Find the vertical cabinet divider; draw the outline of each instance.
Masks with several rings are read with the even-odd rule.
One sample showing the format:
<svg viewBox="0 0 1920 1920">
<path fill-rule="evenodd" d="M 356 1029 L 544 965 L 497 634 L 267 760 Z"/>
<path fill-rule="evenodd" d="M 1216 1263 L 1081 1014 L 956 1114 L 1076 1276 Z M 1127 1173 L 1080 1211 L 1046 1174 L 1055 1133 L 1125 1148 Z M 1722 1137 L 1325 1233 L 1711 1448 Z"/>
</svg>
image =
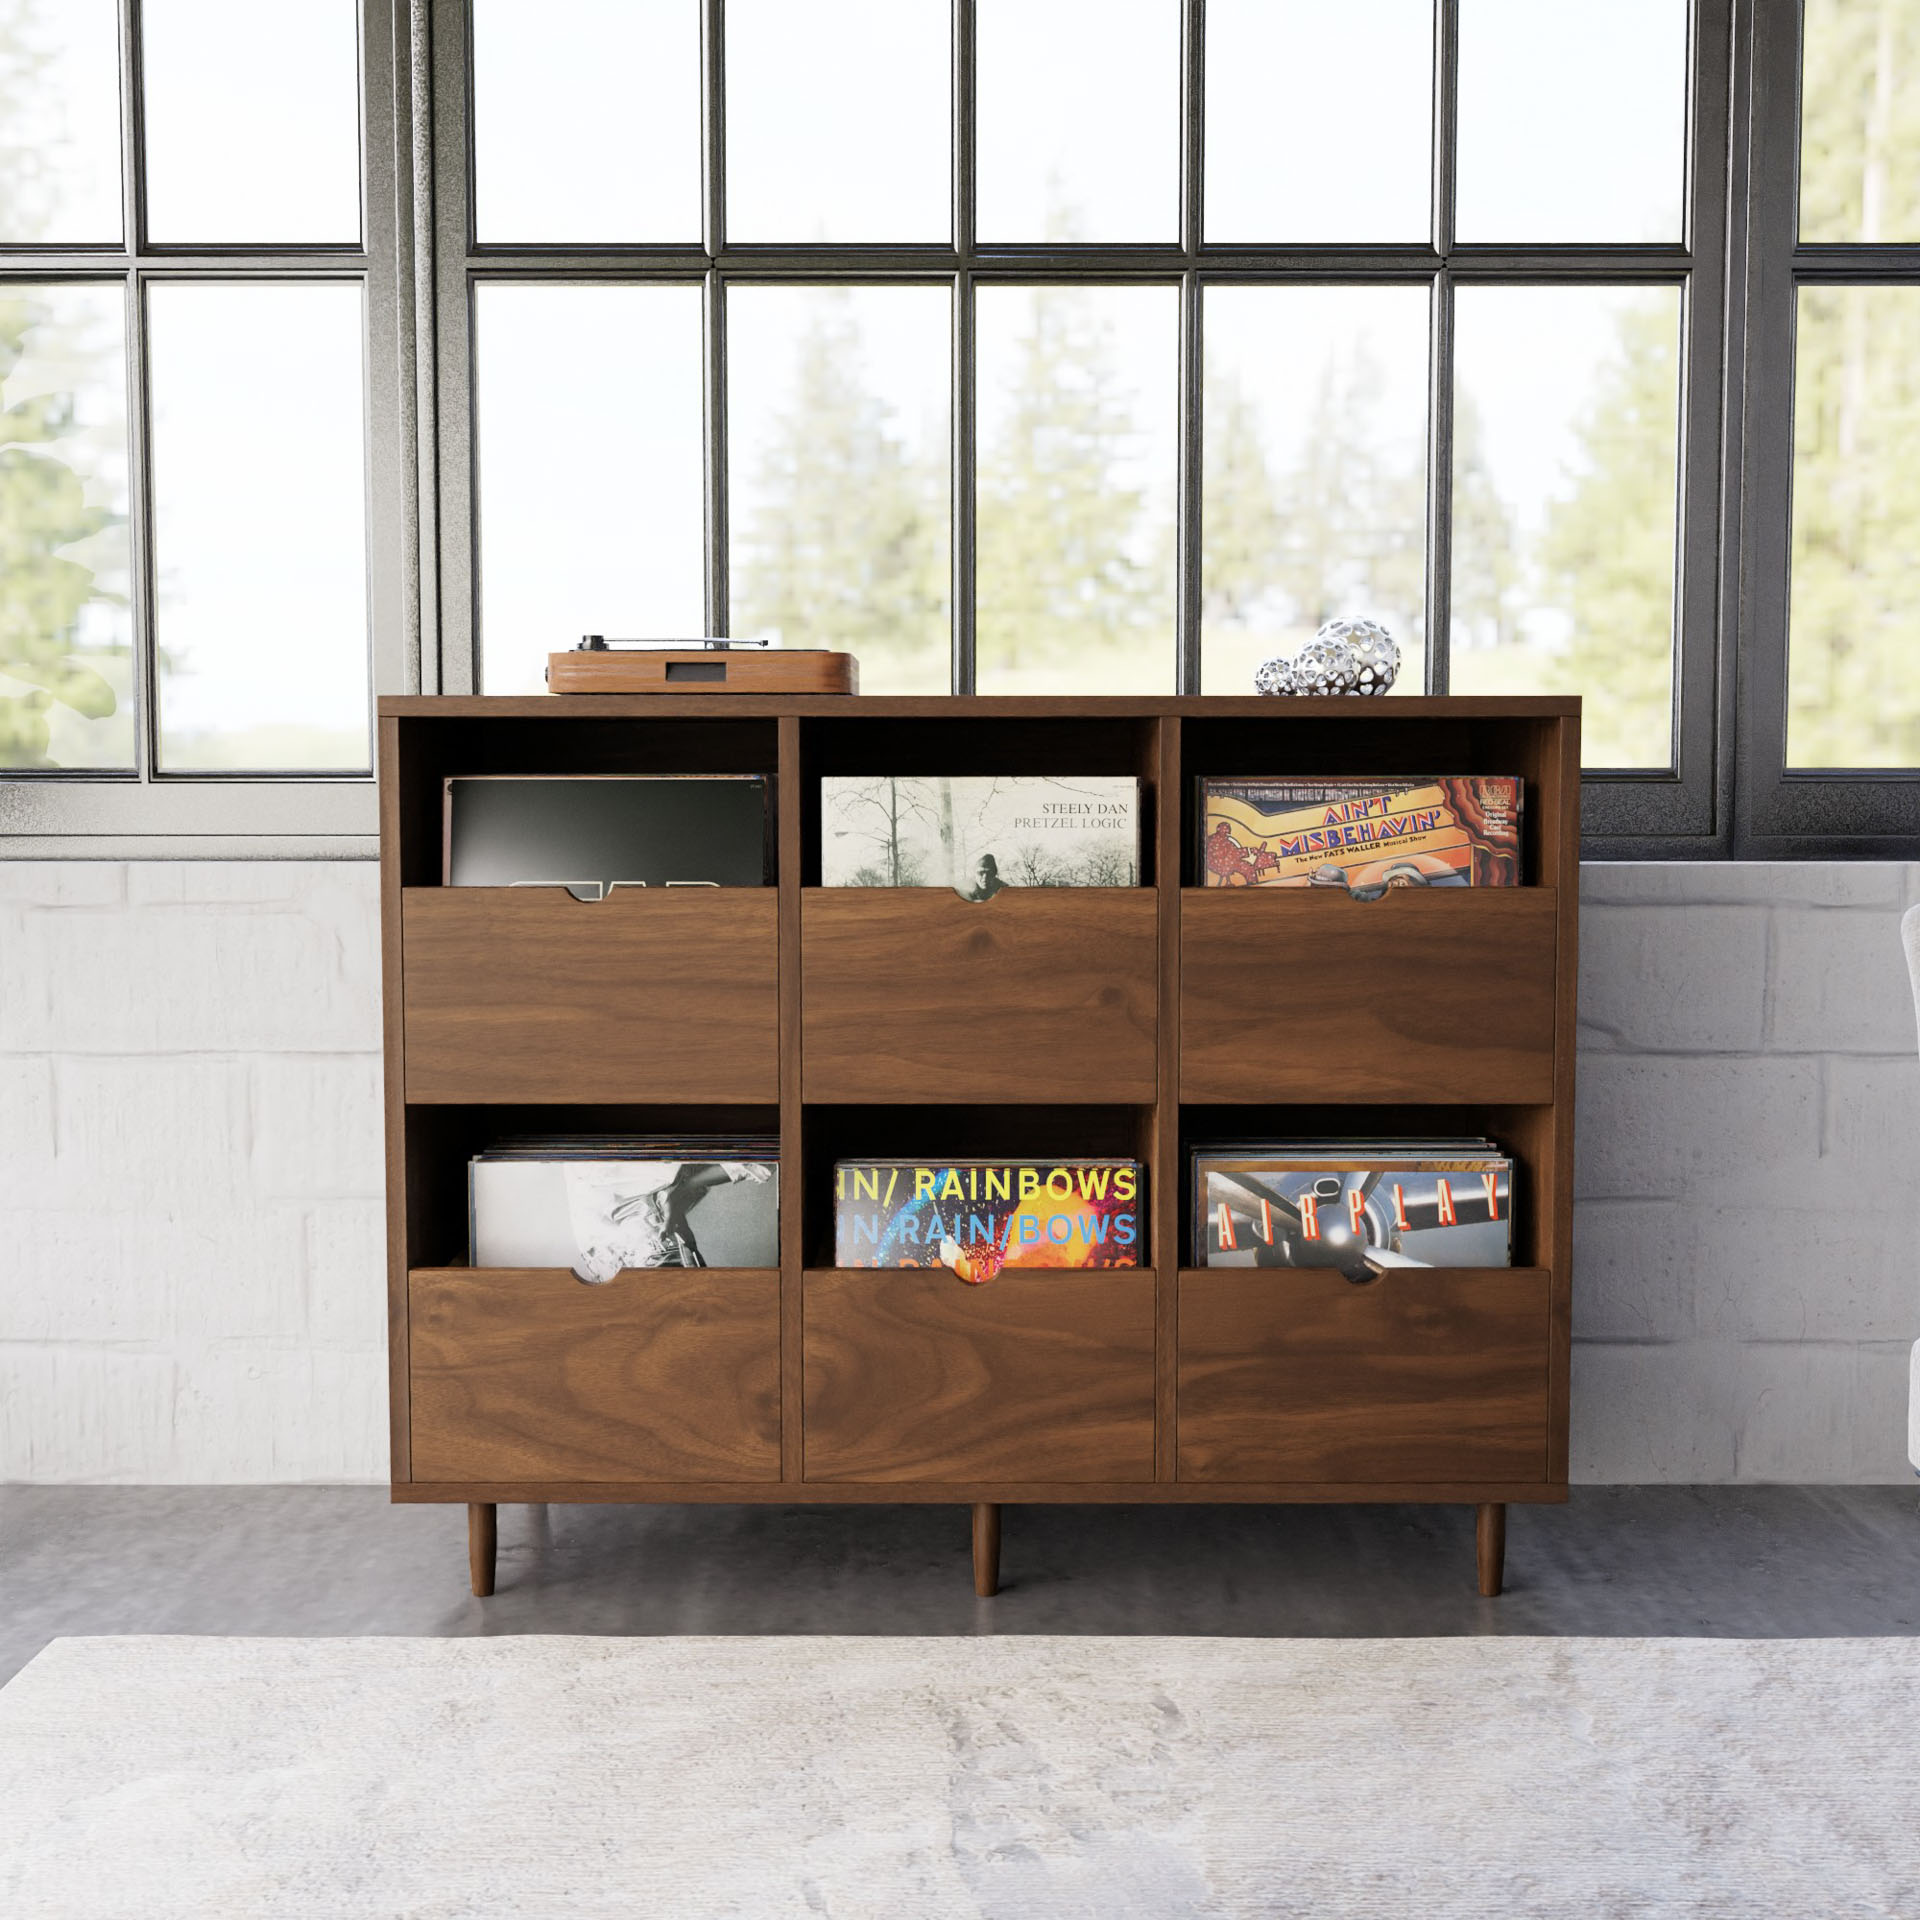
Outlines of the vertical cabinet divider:
<svg viewBox="0 0 1920 1920">
<path fill-rule="evenodd" d="M 1180 718 L 1164 713 L 1156 722 L 1156 763 L 1153 776 L 1156 839 L 1154 872 L 1158 912 L 1158 1080 L 1151 1168 L 1152 1257 L 1155 1269 L 1156 1381 L 1155 1480 L 1164 1483 L 1176 1477 L 1179 1270 L 1182 1265 L 1179 1078 L 1181 851 L 1183 821 Z"/>
<path fill-rule="evenodd" d="M 781 1396 L 781 1479 L 796 1482 L 803 1478 L 802 1414 L 803 1400 L 803 1149 L 801 977 L 802 841 L 804 798 L 801 720 L 792 714 L 778 719 L 775 795 L 776 819 L 777 946 L 780 1059 L 778 1084 L 781 1146 L 779 1212 Z"/>
</svg>

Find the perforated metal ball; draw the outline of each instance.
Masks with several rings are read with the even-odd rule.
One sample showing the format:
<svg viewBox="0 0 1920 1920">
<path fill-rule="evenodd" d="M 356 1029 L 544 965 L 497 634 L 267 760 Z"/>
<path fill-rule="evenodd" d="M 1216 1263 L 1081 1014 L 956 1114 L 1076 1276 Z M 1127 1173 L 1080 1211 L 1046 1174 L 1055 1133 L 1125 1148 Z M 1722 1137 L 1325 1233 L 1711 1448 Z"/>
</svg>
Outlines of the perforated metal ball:
<svg viewBox="0 0 1920 1920">
<path fill-rule="evenodd" d="M 1263 663 L 1255 672 L 1254 685 L 1256 692 L 1263 695 L 1280 695 L 1291 694 L 1297 691 L 1293 664 L 1287 657 L 1276 655 Z"/>
<path fill-rule="evenodd" d="M 1352 650 L 1344 640 L 1326 638 L 1324 630 L 1303 646 L 1293 661 L 1294 690 L 1300 694 L 1317 695 L 1345 694 L 1355 689 L 1359 670 Z"/>
<path fill-rule="evenodd" d="M 1384 695 L 1396 681 L 1400 660 L 1399 648 L 1388 629 L 1377 622 L 1364 619 L 1337 619 L 1326 623 L 1316 633 L 1316 640 L 1328 640 L 1344 644 L 1352 654 L 1356 670 L 1355 679 L 1350 690 L 1361 695 Z"/>
</svg>

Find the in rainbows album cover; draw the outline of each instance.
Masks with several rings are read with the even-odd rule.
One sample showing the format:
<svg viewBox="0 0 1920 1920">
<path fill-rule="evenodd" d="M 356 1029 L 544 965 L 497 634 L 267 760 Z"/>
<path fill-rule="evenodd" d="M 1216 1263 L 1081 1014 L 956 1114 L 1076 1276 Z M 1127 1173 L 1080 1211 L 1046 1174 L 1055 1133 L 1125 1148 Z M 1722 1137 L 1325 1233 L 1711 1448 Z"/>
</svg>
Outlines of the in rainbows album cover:
<svg viewBox="0 0 1920 1920">
<path fill-rule="evenodd" d="M 984 1283 L 1006 1267 L 1069 1269 L 1132 1268 L 1143 1264 L 1145 1236 L 1142 1168 L 1131 1159 L 1058 1158 L 994 1160 L 847 1160 L 835 1166 L 835 1264 L 842 1267 L 945 1267 L 972 1284 Z"/>
</svg>

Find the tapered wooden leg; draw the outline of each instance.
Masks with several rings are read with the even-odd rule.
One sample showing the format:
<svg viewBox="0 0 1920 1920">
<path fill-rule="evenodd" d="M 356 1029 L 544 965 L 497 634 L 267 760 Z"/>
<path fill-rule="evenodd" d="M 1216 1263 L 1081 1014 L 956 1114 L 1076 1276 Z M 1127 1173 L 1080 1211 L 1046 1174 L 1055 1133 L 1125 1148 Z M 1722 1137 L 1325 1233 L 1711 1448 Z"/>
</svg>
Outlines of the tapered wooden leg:
<svg viewBox="0 0 1920 1920">
<path fill-rule="evenodd" d="M 1476 1540 L 1479 1592 L 1484 1597 L 1496 1597 L 1502 1592 L 1506 1533 L 1506 1506 L 1502 1503 L 1485 1503 L 1477 1507 Z"/>
<path fill-rule="evenodd" d="M 975 1590 L 978 1597 L 993 1597 L 998 1591 L 1001 1539 L 1001 1507 L 993 1503 L 975 1503 L 972 1508 L 972 1552 Z"/>
<path fill-rule="evenodd" d="M 492 1503 L 469 1503 L 469 1554 L 472 1591 L 476 1597 L 489 1597 L 494 1593 L 497 1545 L 497 1506 Z"/>
</svg>

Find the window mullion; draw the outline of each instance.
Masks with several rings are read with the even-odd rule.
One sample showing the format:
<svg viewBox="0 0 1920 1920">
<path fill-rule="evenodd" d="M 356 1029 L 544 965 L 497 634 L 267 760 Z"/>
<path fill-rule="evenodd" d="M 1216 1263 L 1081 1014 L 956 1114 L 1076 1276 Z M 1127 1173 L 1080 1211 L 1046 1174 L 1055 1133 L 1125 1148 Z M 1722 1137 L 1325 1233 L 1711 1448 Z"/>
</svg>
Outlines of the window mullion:
<svg viewBox="0 0 1920 1920">
<path fill-rule="evenodd" d="M 974 328 L 977 188 L 976 29 L 974 0 L 954 0 L 952 85 L 953 243 L 961 265 L 953 280 L 951 331 L 952 357 L 950 432 L 952 470 L 950 623 L 951 691 L 970 695 L 976 688 L 976 369 Z"/>
</svg>

